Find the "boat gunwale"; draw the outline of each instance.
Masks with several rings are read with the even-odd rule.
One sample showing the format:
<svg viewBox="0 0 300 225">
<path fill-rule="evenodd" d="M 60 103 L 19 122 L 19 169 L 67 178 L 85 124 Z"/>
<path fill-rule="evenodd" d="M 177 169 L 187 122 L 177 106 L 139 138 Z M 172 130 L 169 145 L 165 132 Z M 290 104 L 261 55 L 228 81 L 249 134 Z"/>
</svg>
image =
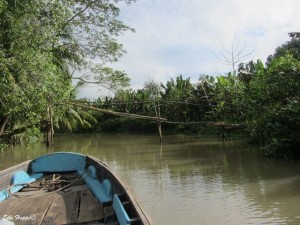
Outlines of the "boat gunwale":
<svg viewBox="0 0 300 225">
<path fill-rule="evenodd" d="M 144 208 L 144 207 L 140 201 L 136 196 L 130 186 L 112 169 L 106 164 L 97 158 L 93 156 L 89 155 L 87 155 L 87 163 L 89 159 L 90 160 L 91 160 L 95 163 L 99 164 L 101 168 L 102 168 L 112 176 L 118 184 L 123 190 L 123 191 L 127 196 L 140 217 L 141 220 L 144 225 L 155 225 L 155 224 L 151 218 L 147 213 Z"/>
</svg>

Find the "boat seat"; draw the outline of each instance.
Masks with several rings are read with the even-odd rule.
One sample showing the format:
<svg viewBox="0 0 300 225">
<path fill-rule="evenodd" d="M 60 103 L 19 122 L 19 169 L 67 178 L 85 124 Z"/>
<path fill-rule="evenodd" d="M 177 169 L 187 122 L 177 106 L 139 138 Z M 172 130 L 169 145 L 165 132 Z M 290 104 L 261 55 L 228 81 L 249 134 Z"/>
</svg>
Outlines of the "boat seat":
<svg viewBox="0 0 300 225">
<path fill-rule="evenodd" d="M 36 173 L 29 176 L 25 171 L 18 171 L 12 176 L 10 184 L 11 186 L 8 188 L 1 191 L 0 192 L 0 202 L 8 198 L 9 198 L 10 195 L 15 193 L 19 191 L 24 188 L 27 184 L 31 183 L 43 177 L 43 173 Z"/>
<path fill-rule="evenodd" d="M 11 180 L 10 185 L 15 185 L 26 184 L 31 183 L 43 177 L 43 173 L 36 173 L 29 176 L 25 171 L 17 171 L 13 176 Z"/>
<path fill-rule="evenodd" d="M 39 172 L 48 172 L 52 173 L 59 172 L 75 172 L 79 170 L 84 170 L 86 163 L 86 158 L 85 156 L 80 154 L 74 153 L 57 152 L 52 154 L 42 156 L 32 161 L 31 166 L 32 171 L 36 173 Z"/>
<path fill-rule="evenodd" d="M 129 217 L 124 207 L 124 206 L 119 197 L 117 194 L 114 194 L 113 199 L 113 205 L 112 205 L 118 220 L 119 224 L 120 225 L 129 225 L 133 222 L 139 219 L 137 218 L 129 218 Z"/>
<path fill-rule="evenodd" d="M 111 182 L 107 179 L 103 180 L 102 184 L 97 178 L 96 173 L 94 166 L 89 166 L 87 170 L 81 170 L 76 172 L 83 177 L 83 179 L 90 190 L 99 202 L 104 203 L 111 202 L 112 200 L 112 189 Z"/>
<path fill-rule="evenodd" d="M 119 224 L 122 225 L 130 225 L 131 222 L 129 217 L 121 201 L 118 196 L 119 195 L 114 194 L 113 201 L 113 207 L 115 212 L 118 219 Z"/>
</svg>

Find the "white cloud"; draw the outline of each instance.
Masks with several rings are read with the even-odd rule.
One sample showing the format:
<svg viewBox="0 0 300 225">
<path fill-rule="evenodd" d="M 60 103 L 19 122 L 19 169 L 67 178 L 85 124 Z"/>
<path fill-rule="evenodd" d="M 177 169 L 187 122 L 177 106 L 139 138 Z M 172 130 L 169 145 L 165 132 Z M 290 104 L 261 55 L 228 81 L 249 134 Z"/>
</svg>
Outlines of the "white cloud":
<svg viewBox="0 0 300 225">
<path fill-rule="evenodd" d="M 268 55 L 272 54 L 277 47 L 289 39 L 288 32 L 299 31 L 300 23 L 300 0 L 254 0 L 250 1 L 232 0 L 150 0 L 139 0 L 135 3 L 128 5 L 120 1 L 119 6 L 121 10 L 120 18 L 128 25 L 136 29 L 136 33 L 126 33 L 118 39 L 128 52 L 114 67 L 125 71 L 132 78 L 132 88 L 141 88 L 145 82 L 151 78 L 158 82 L 164 82 L 182 73 L 186 77 L 192 77 L 192 80 L 196 80 L 200 74 L 204 73 L 213 75 L 217 73 L 223 73 L 231 68 L 220 64 L 214 54 L 224 47 L 229 49 L 235 36 L 242 42 L 246 43 L 250 49 L 255 47 L 255 53 L 251 59 L 261 59 L 265 61 Z"/>
</svg>

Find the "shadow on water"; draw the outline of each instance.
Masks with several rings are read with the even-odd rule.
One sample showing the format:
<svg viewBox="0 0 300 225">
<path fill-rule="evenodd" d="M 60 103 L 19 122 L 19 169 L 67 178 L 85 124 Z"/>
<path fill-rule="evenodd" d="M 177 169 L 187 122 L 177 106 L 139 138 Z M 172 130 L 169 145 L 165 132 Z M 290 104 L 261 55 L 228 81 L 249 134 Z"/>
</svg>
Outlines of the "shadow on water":
<svg viewBox="0 0 300 225">
<path fill-rule="evenodd" d="M 162 225 L 202 224 L 300 224 L 300 217 L 297 209 L 300 198 L 300 165 L 295 162 L 284 162 L 264 158 L 261 151 L 252 147 L 244 145 L 238 142 L 230 141 L 223 144 L 220 139 L 213 137 L 203 137 L 179 135 L 165 136 L 161 146 L 157 136 L 133 135 L 85 134 L 83 135 L 61 135 L 56 138 L 52 151 L 71 151 L 95 156 L 108 164 L 129 183 L 157 223 Z M 41 144 L 29 146 L 18 146 L 8 151 L 0 153 L 1 170 L 2 169 L 26 160 L 31 159 L 51 151 Z"/>
</svg>

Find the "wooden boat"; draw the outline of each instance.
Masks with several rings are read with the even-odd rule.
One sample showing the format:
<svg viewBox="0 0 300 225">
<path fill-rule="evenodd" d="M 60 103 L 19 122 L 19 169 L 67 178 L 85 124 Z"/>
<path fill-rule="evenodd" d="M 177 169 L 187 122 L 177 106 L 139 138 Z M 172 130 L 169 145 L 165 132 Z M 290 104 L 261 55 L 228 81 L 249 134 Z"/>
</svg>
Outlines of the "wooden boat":
<svg viewBox="0 0 300 225">
<path fill-rule="evenodd" d="M 140 203 L 126 184 L 105 164 L 92 156 L 87 156 L 75 153 L 60 152 L 42 156 L 34 160 L 25 162 L 0 172 L 0 225 L 9 224 L 72 224 L 99 224 L 140 225 L 152 225 L 154 224 L 148 216 Z"/>
</svg>

